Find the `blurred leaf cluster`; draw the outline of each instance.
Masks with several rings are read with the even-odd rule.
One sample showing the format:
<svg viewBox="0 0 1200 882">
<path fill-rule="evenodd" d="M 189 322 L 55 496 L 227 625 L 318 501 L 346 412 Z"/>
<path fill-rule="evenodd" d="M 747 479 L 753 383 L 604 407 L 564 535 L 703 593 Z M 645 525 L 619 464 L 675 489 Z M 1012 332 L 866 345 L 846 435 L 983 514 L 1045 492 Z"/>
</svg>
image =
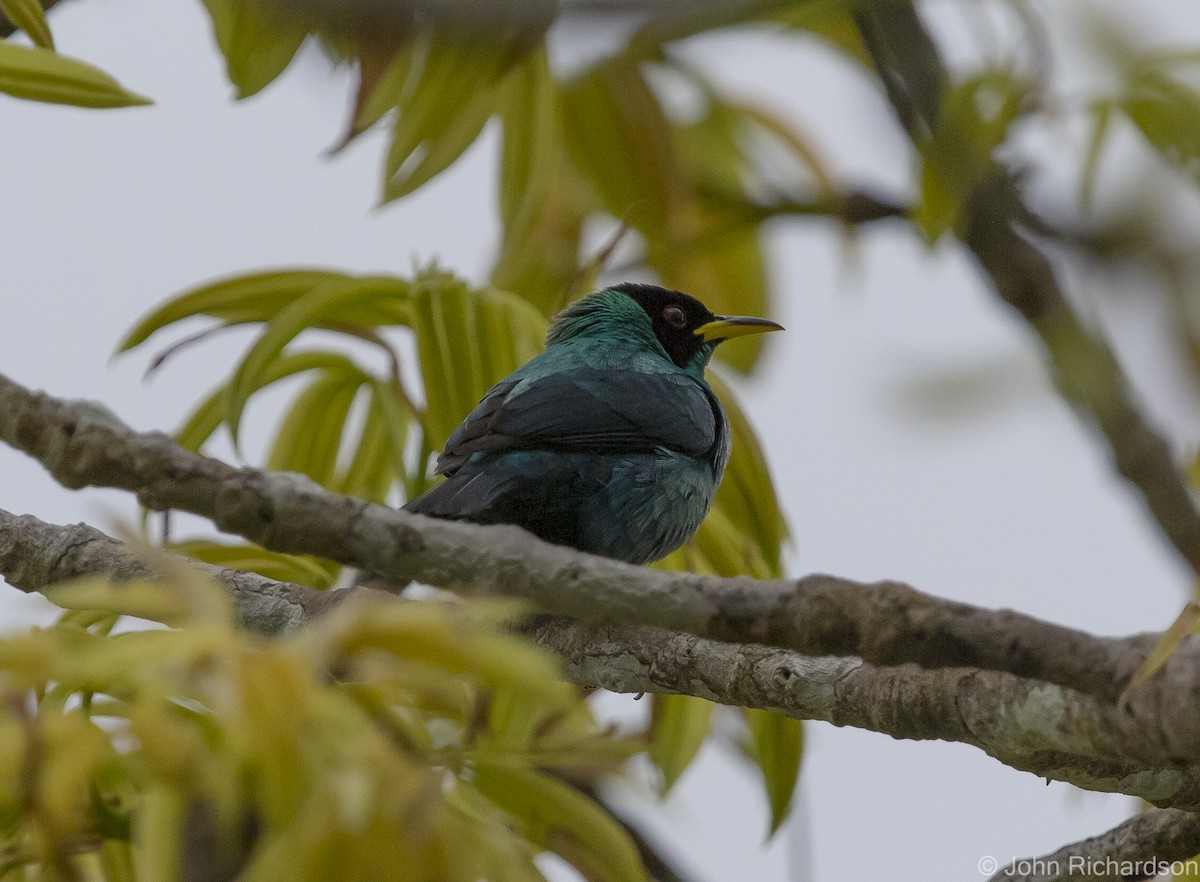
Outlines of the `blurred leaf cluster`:
<svg viewBox="0 0 1200 882">
<path fill-rule="evenodd" d="M 518 609 L 509 604 L 456 604 L 349 601 L 315 623 L 282 638 L 266 639 L 239 630 L 221 588 L 185 567 L 166 565 L 162 581 L 119 584 L 85 581 L 50 589 L 51 599 L 68 609 L 53 626 L 0 640 L 0 829 L 3 878 L 167 881 L 195 877 L 197 859 L 216 877 L 248 880 L 542 880 L 533 858 L 552 850 L 590 879 L 643 880 L 638 852 L 622 827 L 585 793 L 600 773 L 617 769 L 638 746 L 596 726 L 586 704 L 559 678 L 556 660 L 499 629 Z M 147 630 L 112 629 L 122 614 L 166 624 Z"/>
</svg>

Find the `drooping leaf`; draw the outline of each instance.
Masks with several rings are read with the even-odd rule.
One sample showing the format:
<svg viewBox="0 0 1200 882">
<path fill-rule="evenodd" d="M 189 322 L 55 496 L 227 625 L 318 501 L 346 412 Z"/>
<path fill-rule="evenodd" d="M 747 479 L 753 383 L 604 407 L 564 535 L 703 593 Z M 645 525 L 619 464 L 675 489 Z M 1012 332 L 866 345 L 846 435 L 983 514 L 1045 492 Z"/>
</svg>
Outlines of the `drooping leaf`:
<svg viewBox="0 0 1200 882">
<path fill-rule="evenodd" d="M 522 235 L 505 233 L 504 246 L 492 274 L 492 284 L 499 289 L 511 291 L 534 305 L 543 315 L 551 316 L 568 304 L 572 295 L 585 291 L 588 280 L 581 279 L 581 256 L 584 227 L 589 215 L 597 209 L 590 189 L 563 154 L 555 163 L 553 182 L 548 198 L 538 206 L 530 228 Z"/>
<path fill-rule="evenodd" d="M 935 129 L 928 141 L 920 145 L 921 181 L 919 202 L 912 210 L 912 218 L 931 244 L 949 229 L 960 230 L 965 221 L 964 206 L 975 187 L 994 167 L 993 153 L 1004 141 L 1012 124 L 1022 112 L 1027 87 L 1020 78 L 1005 70 L 993 70 L 965 79 L 946 92 Z"/>
<path fill-rule="evenodd" d="M 386 77 L 406 43 L 399 35 L 385 34 L 373 39 L 359 41 L 352 53 L 358 60 L 358 85 L 347 131 L 331 152 L 337 152 L 345 147 L 360 134 L 374 124 L 396 101 L 391 101 L 381 107 L 376 114 L 369 111 L 377 102 Z"/>
<path fill-rule="evenodd" d="M 169 543 L 169 550 L 211 564 L 225 568 L 257 573 L 267 578 L 298 584 L 317 589 L 324 589 L 331 586 L 340 569 L 338 564 L 310 556 L 292 555 L 273 552 L 248 543 L 228 544 L 204 540 L 190 540 Z"/>
<path fill-rule="evenodd" d="M 437 51 L 436 47 L 427 58 L 420 85 L 397 115 L 385 164 L 383 201 L 393 201 L 411 193 L 455 162 L 477 138 L 484 125 L 497 109 L 500 86 L 497 65 L 485 55 Z"/>
<path fill-rule="evenodd" d="M 787 816 L 799 771 L 803 734 L 801 721 L 767 711 L 755 709 L 742 709 L 750 733 L 749 756 L 761 770 L 771 809 L 770 836 L 775 833 Z"/>
<path fill-rule="evenodd" d="M 1139 64 L 1129 78 L 1125 93 L 1118 102 L 1118 107 L 1139 130 L 1149 143 L 1166 159 L 1179 167 L 1195 181 L 1200 182 L 1200 95 L 1194 90 L 1155 66 Z"/>
<path fill-rule="evenodd" d="M 535 770 L 480 761 L 475 770 L 475 786 L 489 799 L 512 816 L 517 821 L 524 836 L 533 844 L 556 853 L 575 867 L 590 882 L 646 882 L 647 877 L 635 847 L 623 828 L 599 806 L 569 785 Z"/>
<path fill-rule="evenodd" d="M 511 291 L 535 304 L 545 314 L 554 313 L 577 266 L 582 225 L 589 210 L 577 174 L 567 161 L 563 139 L 561 98 L 543 49 L 530 54 L 510 75 L 502 101 L 502 131 L 499 212 L 503 230 L 501 245 L 493 268 L 492 281 L 495 286 Z"/>
<path fill-rule="evenodd" d="M 436 278 L 413 285 L 411 325 L 416 334 L 418 354 L 427 401 L 425 425 L 430 447 L 439 451 L 452 431 L 491 386 L 539 352 L 544 344 L 546 320 L 531 304 L 509 293 L 490 289 L 475 290 L 450 278 Z"/>
<path fill-rule="evenodd" d="M 355 326 L 370 326 L 392 322 L 405 316 L 410 285 L 406 281 L 392 277 L 374 276 L 360 278 L 346 277 L 317 285 L 276 313 L 266 324 L 262 333 L 237 367 L 229 384 L 226 420 L 236 443 L 240 416 L 250 395 L 262 385 L 262 378 L 290 342 L 308 328 L 344 325 Z"/>
<path fill-rule="evenodd" d="M 752 113 L 743 107 L 723 103 L 710 89 L 706 93 L 707 113 L 692 123 L 672 127 L 673 158 L 683 186 L 675 198 L 666 240 L 648 242 L 648 260 L 667 286 L 683 290 L 699 298 L 717 314 L 768 315 L 769 309 L 765 263 L 756 222 L 748 220 L 739 203 L 730 204 L 728 194 L 742 195 L 746 180 L 756 165 L 746 146 L 751 127 L 764 128 L 765 112 Z M 718 349 L 716 358 L 742 372 L 751 371 L 765 345 L 763 337 L 749 337 Z M 802 162 L 816 164 L 820 175 L 826 174 L 812 156 L 803 155 Z M 779 131 L 787 131 L 782 123 L 773 123 Z"/>
<path fill-rule="evenodd" d="M 360 390 L 372 382 L 366 374 L 358 370 L 335 369 L 319 371 L 309 385 L 298 394 L 280 424 L 267 460 L 267 467 L 273 470 L 292 471 L 304 474 L 323 486 L 329 487 L 334 476 L 343 435 L 352 405 Z"/>
<path fill-rule="evenodd" d="M 185 318 L 201 315 L 218 319 L 228 324 L 268 321 L 292 302 L 318 285 L 348 279 L 344 273 L 313 269 L 289 269 L 255 273 L 222 279 L 176 296 L 141 319 L 126 335 L 117 348 L 118 353 L 133 349 L 159 330 Z"/>
<path fill-rule="evenodd" d="M 150 100 L 127 90 L 106 73 L 86 63 L 38 46 L 31 47 L 19 45 L 10 41 L 0 41 L 0 93 L 29 100 L 94 108 L 114 108 L 150 104 Z"/>
<path fill-rule="evenodd" d="M 1145 660 L 1134 673 L 1118 699 L 1118 705 L 1123 705 L 1131 693 L 1148 680 L 1170 659 L 1184 639 L 1196 630 L 1197 623 L 1200 623 L 1200 604 L 1194 601 L 1188 603 L 1153 648 Z"/>
<path fill-rule="evenodd" d="M 1114 108 L 1110 102 L 1099 102 L 1091 109 L 1092 119 L 1092 132 L 1085 158 L 1080 180 L 1080 200 L 1085 210 L 1091 206 L 1103 150 L 1106 145 Z"/>
<path fill-rule="evenodd" d="M 771 20 L 780 22 L 790 28 L 808 32 L 820 38 L 868 70 L 873 70 L 873 63 L 853 16 L 855 0 L 810 0 L 801 4 L 786 4 L 786 8 L 772 15 Z"/>
<path fill-rule="evenodd" d="M 222 384 L 195 408 L 175 435 L 176 441 L 188 450 L 199 451 L 203 445 L 220 426 L 225 416 L 225 403 L 229 394 L 227 384 Z M 255 391 L 290 376 L 312 370 L 357 369 L 353 361 L 339 353 L 314 351 L 285 353 L 273 362 L 260 376 Z"/>
<path fill-rule="evenodd" d="M 55 49 L 53 37 L 46 18 L 44 9 L 38 0 L 0 0 L 0 12 L 17 28 L 25 32 L 32 42 L 37 46 L 50 50 Z"/>
<path fill-rule="evenodd" d="M 714 503 L 755 545 L 768 570 L 760 578 L 780 578 L 782 574 L 781 555 L 782 547 L 788 536 L 788 530 L 761 443 L 732 389 L 713 371 L 709 371 L 708 379 L 722 403 L 730 427 L 732 447 L 730 459 Z M 739 574 L 722 572 L 728 576 Z"/>
<path fill-rule="evenodd" d="M 270 0 L 203 0 L 212 20 L 215 38 L 226 61 L 228 75 L 240 99 L 252 96 L 276 79 L 288 66 L 307 35 L 306 28 L 296 22 L 296 17 L 272 11 Z"/>
<path fill-rule="evenodd" d="M 650 757 L 662 774 L 661 794 L 668 793 L 695 758 L 711 730 L 711 720 L 715 705 L 707 700 L 690 696 L 661 694 L 654 696 L 650 734 Z"/>
<path fill-rule="evenodd" d="M 396 114 L 385 166 L 383 197 L 385 202 L 408 195 L 455 162 L 476 139 L 487 121 L 502 108 L 506 79 L 514 65 L 536 45 L 542 33 L 535 27 L 515 40 L 501 36 L 480 40 L 478 33 L 431 27 L 407 43 L 383 74 L 355 123 L 360 129 L 370 125 L 394 105 Z"/>
<path fill-rule="evenodd" d="M 378 503 L 383 503 L 390 488 L 396 479 L 405 477 L 404 449 L 407 442 L 409 416 L 399 402 L 393 386 L 374 379 L 369 386 L 370 392 L 357 443 L 349 460 L 334 478 L 331 490 Z"/>
<path fill-rule="evenodd" d="M 572 161 L 596 191 L 606 210 L 615 217 L 626 218 L 653 242 L 666 242 L 669 233 L 671 212 L 675 209 L 683 182 L 673 153 L 672 130 L 666 115 L 639 66 L 619 56 L 594 67 L 565 88 L 563 104 L 566 142 Z"/>
</svg>

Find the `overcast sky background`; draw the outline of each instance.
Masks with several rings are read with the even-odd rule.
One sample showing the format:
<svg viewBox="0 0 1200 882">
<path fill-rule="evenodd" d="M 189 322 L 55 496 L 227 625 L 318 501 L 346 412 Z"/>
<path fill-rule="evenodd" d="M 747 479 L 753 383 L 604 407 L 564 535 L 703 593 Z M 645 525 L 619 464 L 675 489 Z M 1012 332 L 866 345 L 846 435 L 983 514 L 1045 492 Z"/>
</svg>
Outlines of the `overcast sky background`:
<svg viewBox="0 0 1200 882">
<path fill-rule="evenodd" d="M 1135 495 L 1112 476 L 1105 449 L 1053 392 L 1030 333 L 994 301 L 968 262 L 950 245 L 929 254 L 901 227 L 870 229 L 861 238 L 858 262 L 847 266 L 836 232 L 818 224 L 780 222 L 768 235 L 783 334 L 774 335 L 760 377 L 738 385 L 765 445 L 795 538 L 791 572 L 827 571 L 856 579 L 902 579 L 927 592 L 989 607 L 1009 607 L 1104 634 L 1164 628 L 1189 595 L 1188 575 L 1144 518 Z M 0 372 L 63 397 L 99 399 L 137 428 L 173 430 L 191 405 L 224 375 L 250 337 L 232 333 L 187 352 L 145 384 L 146 351 L 109 361 L 116 342 L 139 316 L 171 294 L 216 276 L 293 264 L 400 273 L 429 258 L 480 281 L 498 238 L 494 207 L 494 131 L 449 172 L 405 201 L 374 211 L 384 140 L 374 133 L 331 162 L 322 155 L 341 130 L 351 82 L 310 49 L 282 79 L 252 100 L 235 105 L 200 4 L 191 0 L 67 2 L 50 16 L 60 50 L 92 62 L 157 102 L 154 107 L 97 113 L 0 98 L 0 266 L 4 266 Z M 963 745 L 900 742 L 875 734 L 809 723 L 797 817 L 767 849 L 760 848 L 767 817 L 761 787 L 743 763 L 711 747 L 654 817 L 684 863 L 705 880 L 973 879 L 980 859 L 1035 855 L 1109 828 L 1137 808 L 1131 798 L 1085 793 L 1014 771 Z M 906 150 L 879 95 L 818 44 L 755 34 L 697 40 L 686 51 L 727 89 L 788 110 L 824 149 L 843 178 L 901 189 L 908 175 Z M 1158 313 L 1109 307 L 1148 404 L 1182 450 L 1200 438 L 1195 395 L 1156 340 Z M 67 492 L 21 455 L 0 447 L 0 506 L 59 524 L 83 520 L 108 528 L 136 511 L 128 495 L 105 491 Z M 1140 26 L 1149 36 L 1200 42 L 1200 22 L 1188 0 L 1138 4 Z M 1078 154 L 1080 128 L 1070 123 L 1026 140 L 1054 169 Z M 46 604 L 0 585 L 0 613 L 7 628 L 48 617 Z M 956 42 L 968 33 L 944 0 L 931 7 L 941 34 Z M 564 64 L 604 47 L 603 37 L 575 35 L 557 55 Z M 259 442 L 281 397 L 250 407 Z M 1054 193 L 1064 176 L 1036 178 L 1038 191 Z M 1083 291 L 1101 280 L 1074 274 L 1070 283 Z M 603 707 L 624 714 L 631 700 L 613 697 Z M 1080 6 L 1053 5 L 1064 23 Z"/>
</svg>

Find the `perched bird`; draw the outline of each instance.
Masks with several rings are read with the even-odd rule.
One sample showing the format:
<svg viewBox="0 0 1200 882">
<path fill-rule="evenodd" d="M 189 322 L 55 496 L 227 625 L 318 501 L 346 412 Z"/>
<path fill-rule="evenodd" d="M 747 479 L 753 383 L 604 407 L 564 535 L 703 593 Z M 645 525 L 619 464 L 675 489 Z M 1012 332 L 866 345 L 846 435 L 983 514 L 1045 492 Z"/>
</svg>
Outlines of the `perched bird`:
<svg viewBox="0 0 1200 882">
<path fill-rule="evenodd" d="M 546 350 L 494 386 L 449 437 L 435 469 L 447 479 L 404 506 L 406 510 L 431 516 L 486 524 L 513 523 L 550 542 L 633 563 L 653 562 L 681 546 L 693 535 L 708 512 L 731 450 L 723 408 L 704 378 L 704 369 L 718 343 L 737 336 L 782 329 L 778 324 L 761 318 L 716 316 L 692 296 L 650 285 L 626 283 L 586 296 L 557 315 L 548 330 Z"/>
</svg>

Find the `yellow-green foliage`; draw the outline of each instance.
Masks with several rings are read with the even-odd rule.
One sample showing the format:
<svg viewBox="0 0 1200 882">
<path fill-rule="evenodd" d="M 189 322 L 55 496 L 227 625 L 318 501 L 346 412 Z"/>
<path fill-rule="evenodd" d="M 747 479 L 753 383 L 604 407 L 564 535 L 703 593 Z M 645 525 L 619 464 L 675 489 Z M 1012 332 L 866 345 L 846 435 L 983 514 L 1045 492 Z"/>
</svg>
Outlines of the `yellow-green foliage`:
<svg viewBox="0 0 1200 882">
<path fill-rule="evenodd" d="M 0 640 L 0 816 L 4 861 L 0 878 L 144 880 L 158 882 L 180 879 L 184 863 L 240 869 L 240 880 L 539 880 L 534 855 L 553 850 L 597 880 L 643 880 L 637 852 L 620 826 L 573 785 L 619 766 L 633 746 L 598 729 L 576 692 L 560 680 L 554 659 L 498 629 L 515 606 L 354 600 L 290 636 L 270 640 L 238 631 L 221 588 L 188 571 L 172 572 L 164 584 L 81 582 L 48 592 L 69 611 L 52 627 Z M 110 633 L 122 612 L 169 624 L 166 628 Z"/>
</svg>

